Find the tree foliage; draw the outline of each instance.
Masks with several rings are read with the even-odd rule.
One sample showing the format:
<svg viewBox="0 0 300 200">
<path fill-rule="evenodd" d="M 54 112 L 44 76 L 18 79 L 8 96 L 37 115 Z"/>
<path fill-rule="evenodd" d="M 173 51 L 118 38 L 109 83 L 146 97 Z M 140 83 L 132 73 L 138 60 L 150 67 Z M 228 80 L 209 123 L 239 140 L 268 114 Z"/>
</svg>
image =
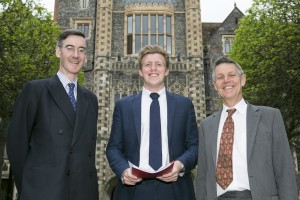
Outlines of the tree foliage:
<svg viewBox="0 0 300 200">
<path fill-rule="evenodd" d="M 58 60 L 55 55 L 55 48 L 57 36 L 60 32 L 60 29 L 52 19 L 51 14 L 46 11 L 46 9 L 37 4 L 32 0 L 1 0 L 0 5 L 0 90 L 1 97 L 0 100 L 0 117 L 5 118 L 9 118 L 11 114 L 12 106 L 16 98 L 23 86 L 25 82 L 34 79 L 44 78 L 54 74 L 58 67 Z"/>
<path fill-rule="evenodd" d="M 12 114 L 12 108 L 15 100 L 25 82 L 34 79 L 44 78 L 54 74 L 57 70 L 58 64 L 58 60 L 55 55 L 56 38 L 61 31 L 59 27 L 53 22 L 50 14 L 44 8 L 39 5 L 35 4 L 33 0 L 1 0 L 0 3 L 0 84 L 0 92 L 1 96 L 0 101 L 0 166 L 2 166 L 5 142 L 6 128 Z M 0 174 L 2 174 L 2 168 L 0 170 Z"/>
<path fill-rule="evenodd" d="M 238 28 L 230 57 L 239 63 L 244 70 L 247 76 L 247 83 L 244 89 L 245 98 L 254 104 L 265 105 L 278 108 L 281 110 L 285 123 L 290 141 L 299 136 L 300 122 L 300 29 L 300 0 L 254 0 L 252 7 L 248 10 L 248 14 L 240 21 L 240 27 Z"/>
</svg>

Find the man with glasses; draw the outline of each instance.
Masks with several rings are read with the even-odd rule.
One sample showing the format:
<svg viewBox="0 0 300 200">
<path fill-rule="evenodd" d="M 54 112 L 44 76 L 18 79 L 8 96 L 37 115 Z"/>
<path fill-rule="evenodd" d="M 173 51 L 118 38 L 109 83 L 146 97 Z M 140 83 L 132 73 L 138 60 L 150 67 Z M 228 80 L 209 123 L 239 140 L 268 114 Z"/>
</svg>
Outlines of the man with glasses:
<svg viewBox="0 0 300 200">
<path fill-rule="evenodd" d="M 98 108 L 97 97 L 91 92 L 80 86 L 77 81 L 77 75 L 80 71 L 86 59 L 85 51 L 86 47 L 86 43 L 84 34 L 76 30 L 65 30 L 58 38 L 56 50 L 56 55 L 60 61 L 60 66 L 56 75 L 51 78 L 31 81 L 27 83 L 16 101 L 13 116 L 8 130 L 7 141 L 7 153 L 10 161 L 19 199 L 25 200 L 98 200 L 98 190 L 97 175 L 95 165 L 95 152 L 97 129 L 97 122 Z"/>
</svg>

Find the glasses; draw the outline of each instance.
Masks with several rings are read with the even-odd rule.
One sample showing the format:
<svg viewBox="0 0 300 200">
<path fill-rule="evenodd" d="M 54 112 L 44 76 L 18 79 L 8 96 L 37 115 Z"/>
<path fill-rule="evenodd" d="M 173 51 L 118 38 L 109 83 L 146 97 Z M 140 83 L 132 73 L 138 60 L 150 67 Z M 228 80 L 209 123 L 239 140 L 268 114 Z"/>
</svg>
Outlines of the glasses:
<svg viewBox="0 0 300 200">
<path fill-rule="evenodd" d="M 76 49 L 77 51 L 80 55 L 84 55 L 86 53 L 86 49 L 83 47 L 79 47 L 77 50 L 74 46 L 68 45 L 64 47 L 62 48 L 64 48 L 68 51 L 67 52 L 71 53 L 75 53 Z"/>
</svg>

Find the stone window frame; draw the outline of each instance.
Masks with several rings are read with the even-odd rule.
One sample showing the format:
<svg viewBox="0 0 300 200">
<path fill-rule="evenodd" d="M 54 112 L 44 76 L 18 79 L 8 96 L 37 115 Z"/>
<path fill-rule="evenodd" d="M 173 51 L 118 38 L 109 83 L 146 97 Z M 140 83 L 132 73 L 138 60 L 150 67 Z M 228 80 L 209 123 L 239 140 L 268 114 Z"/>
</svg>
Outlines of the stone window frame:
<svg viewBox="0 0 300 200">
<path fill-rule="evenodd" d="M 73 22 L 71 26 L 72 27 L 77 30 L 78 30 L 78 26 L 79 24 L 83 24 L 88 26 L 88 32 L 86 36 L 85 34 L 86 39 L 90 39 L 91 37 L 92 24 L 92 20 L 90 19 L 85 19 L 73 18 L 71 21 Z M 81 29 L 80 31 L 82 31 Z"/>
<path fill-rule="evenodd" d="M 236 35 L 232 34 L 227 34 L 225 35 L 226 34 L 222 35 L 222 41 L 223 53 L 224 55 L 228 55 L 228 54 L 231 50 L 231 48 L 233 44 L 234 40 L 234 36 Z"/>
<path fill-rule="evenodd" d="M 80 0 L 80 5 L 82 9 L 87 9 L 89 5 L 89 0 Z"/>
<path fill-rule="evenodd" d="M 168 52 L 171 55 L 175 54 L 175 39 L 174 32 L 175 34 L 174 27 L 174 10 L 172 5 L 161 4 L 155 3 L 140 3 L 138 4 L 131 4 L 127 5 L 125 9 L 124 24 L 124 55 L 130 55 L 134 56 L 138 55 L 139 51 L 143 46 L 143 36 L 148 37 L 148 44 L 151 44 L 151 36 L 156 36 L 156 41 L 158 45 L 159 40 L 159 36 L 163 36 L 163 44 L 162 48 Z M 141 21 L 141 31 L 143 28 L 143 17 L 147 15 L 148 21 L 148 33 L 144 33 L 142 30 L 141 33 L 135 33 L 136 15 L 141 17 L 140 23 Z M 151 33 L 151 16 L 156 16 L 156 33 Z M 159 16 L 163 16 L 163 29 L 164 29 L 162 33 L 158 32 L 158 20 Z M 140 36 L 141 45 L 140 49 L 136 50 L 136 35 Z M 128 17 L 132 17 L 132 32 L 128 33 Z M 170 27 L 167 28 L 167 18 L 169 21 Z M 167 33 L 167 29 L 170 30 L 170 33 Z M 153 10 L 154 6 L 157 9 Z M 167 40 L 168 42 L 169 45 L 167 45 Z"/>
</svg>

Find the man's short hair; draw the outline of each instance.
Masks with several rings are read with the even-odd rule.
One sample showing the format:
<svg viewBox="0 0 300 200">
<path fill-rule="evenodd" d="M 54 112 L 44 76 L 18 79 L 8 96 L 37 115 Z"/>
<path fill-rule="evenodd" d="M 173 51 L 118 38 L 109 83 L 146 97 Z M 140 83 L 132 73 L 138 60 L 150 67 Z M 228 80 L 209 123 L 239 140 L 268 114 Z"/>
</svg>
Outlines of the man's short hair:
<svg viewBox="0 0 300 200">
<path fill-rule="evenodd" d="M 72 35 L 74 35 L 82 37 L 85 39 L 85 37 L 84 33 L 81 32 L 81 31 L 73 29 L 68 29 L 64 31 L 58 36 L 57 43 L 57 47 L 61 47 L 62 43 L 62 41 L 66 39 L 68 37 Z"/>
<path fill-rule="evenodd" d="M 216 67 L 221 64 L 225 63 L 230 64 L 234 64 L 240 76 L 242 76 L 244 73 L 242 69 L 239 64 L 234 61 L 230 59 L 226 56 L 222 56 L 220 57 L 215 61 L 212 73 L 212 80 L 214 84 L 216 80 L 215 71 Z"/>
<path fill-rule="evenodd" d="M 139 69 L 143 68 L 142 67 L 142 59 L 143 59 L 145 55 L 149 54 L 153 54 L 157 53 L 162 55 L 165 59 L 166 68 L 168 69 L 169 67 L 169 57 L 168 53 L 159 46 L 155 45 L 148 45 L 144 47 L 143 47 L 139 53 L 138 59 Z"/>
</svg>

